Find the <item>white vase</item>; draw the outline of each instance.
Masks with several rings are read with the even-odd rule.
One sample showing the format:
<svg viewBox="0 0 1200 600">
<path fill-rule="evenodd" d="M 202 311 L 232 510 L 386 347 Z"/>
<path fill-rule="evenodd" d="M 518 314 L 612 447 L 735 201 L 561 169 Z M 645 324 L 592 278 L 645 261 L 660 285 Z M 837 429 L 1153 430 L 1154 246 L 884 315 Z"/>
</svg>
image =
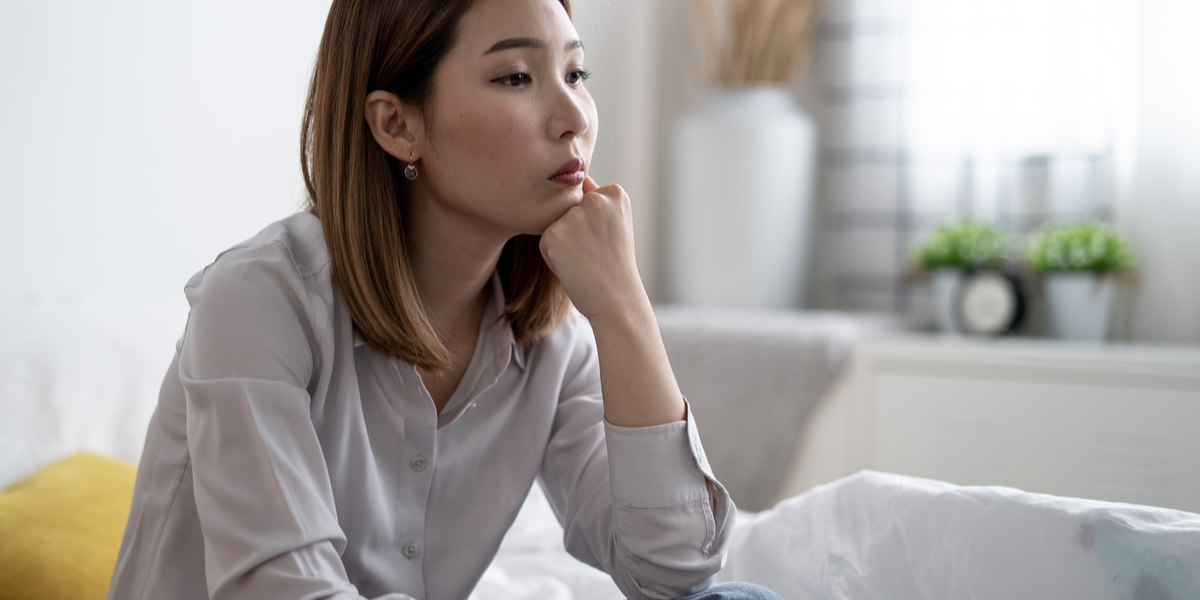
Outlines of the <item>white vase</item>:
<svg viewBox="0 0 1200 600">
<path fill-rule="evenodd" d="M 958 310 L 957 305 L 964 272 L 961 268 L 939 268 L 932 271 L 932 289 L 936 322 L 939 331 L 946 333 L 958 333 L 962 330 L 957 319 Z"/>
<path fill-rule="evenodd" d="M 1115 282 L 1113 277 L 1089 272 L 1076 273 L 1048 273 L 1043 275 L 1049 330 L 1054 337 L 1065 339 L 1095 341 L 1106 341 L 1109 337 Z"/>
<path fill-rule="evenodd" d="M 815 152 L 815 128 L 811 120 L 796 107 L 788 90 L 776 87 L 758 86 L 714 90 L 704 94 L 699 103 L 676 122 L 671 137 L 671 171 L 668 211 L 668 286 L 673 302 L 763 308 L 797 308 L 803 299 L 808 245 L 808 230 Z"/>
</svg>

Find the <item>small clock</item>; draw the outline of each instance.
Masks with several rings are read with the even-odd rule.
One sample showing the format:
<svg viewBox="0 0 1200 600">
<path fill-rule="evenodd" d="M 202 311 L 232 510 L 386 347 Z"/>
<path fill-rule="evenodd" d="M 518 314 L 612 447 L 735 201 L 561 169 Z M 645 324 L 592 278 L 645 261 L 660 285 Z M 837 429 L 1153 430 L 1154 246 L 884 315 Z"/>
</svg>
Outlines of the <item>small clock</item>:
<svg viewBox="0 0 1200 600">
<path fill-rule="evenodd" d="M 963 332 L 976 335 L 998 336 L 1011 332 L 1016 329 L 1024 318 L 1026 303 L 1019 278 L 1015 272 L 1003 269 L 980 268 L 966 271 L 960 286 L 956 304 L 958 322 Z"/>
</svg>

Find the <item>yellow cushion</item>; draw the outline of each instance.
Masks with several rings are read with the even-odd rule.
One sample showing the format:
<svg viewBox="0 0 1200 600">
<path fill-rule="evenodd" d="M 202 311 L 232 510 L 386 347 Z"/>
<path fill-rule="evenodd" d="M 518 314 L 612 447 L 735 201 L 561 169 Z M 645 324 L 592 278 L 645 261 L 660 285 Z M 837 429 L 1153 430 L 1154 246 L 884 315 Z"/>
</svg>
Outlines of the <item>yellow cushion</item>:
<svg viewBox="0 0 1200 600">
<path fill-rule="evenodd" d="M 0 600 L 19 599 L 105 599 L 131 504 L 136 467 L 125 461 L 87 453 L 77 453 L 51 464 L 0 492 Z"/>
</svg>

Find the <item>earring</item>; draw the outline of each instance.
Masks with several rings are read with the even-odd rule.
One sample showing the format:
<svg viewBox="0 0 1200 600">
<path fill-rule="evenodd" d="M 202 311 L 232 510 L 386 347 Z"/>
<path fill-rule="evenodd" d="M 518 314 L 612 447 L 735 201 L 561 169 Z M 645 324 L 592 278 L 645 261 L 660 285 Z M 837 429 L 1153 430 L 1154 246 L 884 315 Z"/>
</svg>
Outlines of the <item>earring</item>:
<svg viewBox="0 0 1200 600">
<path fill-rule="evenodd" d="M 413 160 L 412 155 L 410 155 L 410 160 L 407 166 L 404 170 L 404 175 L 407 179 L 411 180 L 415 180 L 418 174 L 418 172 Z"/>
</svg>

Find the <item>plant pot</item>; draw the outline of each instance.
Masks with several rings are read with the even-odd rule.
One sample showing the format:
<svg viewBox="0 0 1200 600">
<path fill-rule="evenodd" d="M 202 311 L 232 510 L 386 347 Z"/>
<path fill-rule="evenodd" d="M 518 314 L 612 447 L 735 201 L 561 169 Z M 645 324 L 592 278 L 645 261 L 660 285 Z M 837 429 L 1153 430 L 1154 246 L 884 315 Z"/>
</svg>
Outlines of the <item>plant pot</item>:
<svg viewBox="0 0 1200 600">
<path fill-rule="evenodd" d="M 938 330 L 945 333 L 961 333 L 957 317 L 957 304 L 964 273 L 964 269 L 954 268 L 939 268 L 932 271 L 932 290 L 936 322 Z"/>
<path fill-rule="evenodd" d="M 711 90 L 674 124 L 671 142 L 671 167 L 667 228 L 669 239 L 667 277 L 671 300 L 682 303 L 764 308 L 793 308 L 801 305 L 806 274 L 809 218 L 815 154 L 815 128 L 811 119 L 797 108 L 788 90 L 770 85 Z"/>
<path fill-rule="evenodd" d="M 1065 272 L 1061 273 L 1047 273 L 1043 275 L 1049 329 L 1052 336 L 1061 339 L 1093 341 L 1106 341 L 1110 333 L 1111 315 L 1116 282 L 1112 276 L 1093 272 Z"/>
</svg>

